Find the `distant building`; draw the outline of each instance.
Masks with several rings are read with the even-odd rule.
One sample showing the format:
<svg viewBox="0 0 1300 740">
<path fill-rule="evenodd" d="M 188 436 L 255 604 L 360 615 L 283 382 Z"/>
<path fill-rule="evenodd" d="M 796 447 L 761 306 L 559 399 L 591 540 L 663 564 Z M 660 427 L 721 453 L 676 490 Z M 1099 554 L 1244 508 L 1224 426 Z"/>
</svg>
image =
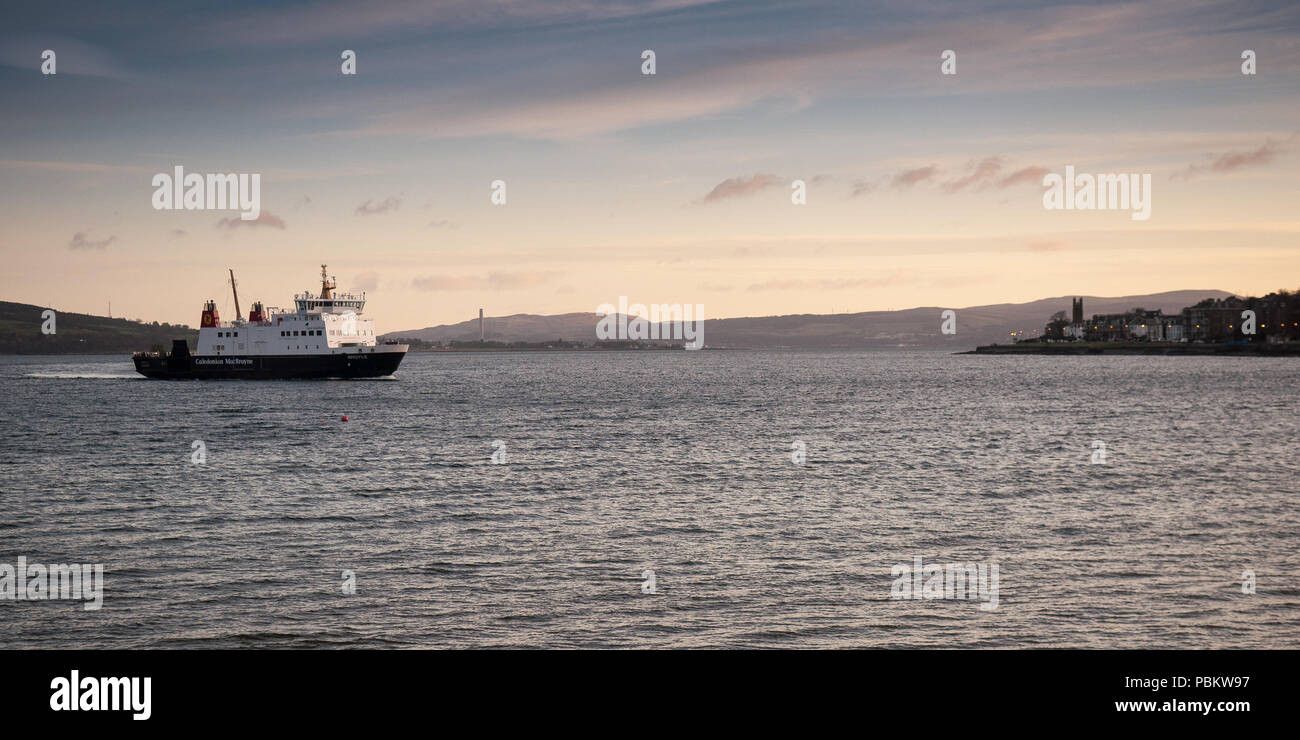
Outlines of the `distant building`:
<svg viewBox="0 0 1300 740">
<path fill-rule="evenodd" d="M 1149 311 L 1140 307 L 1119 314 L 1096 314 L 1086 321 L 1082 317 L 1082 298 L 1072 298 L 1071 321 L 1067 322 L 1064 311 L 1058 311 L 1044 329 L 1043 336 L 1046 341 L 1129 341 L 1202 342 L 1255 341 L 1275 343 L 1300 341 L 1300 296 L 1287 291 L 1279 291 L 1260 298 L 1240 298 L 1233 296 L 1220 299 L 1206 299 L 1173 315 L 1166 315 L 1160 310 Z M 1249 310 L 1255 313 L 1254 334 L 1243 333 L 1243 313 Z"/>
<path fill-rule="evenodd" d="M 1241 331 L 1242 312 L 1247 309 L 1247 302 L 1234 296 L 1222 299 L 1206 299 L 1191 307 L 1183 309 L 1183 321 L 1187 338 L 1194 342 L 1220 342 L 1242 338 Z"/>
</svg>

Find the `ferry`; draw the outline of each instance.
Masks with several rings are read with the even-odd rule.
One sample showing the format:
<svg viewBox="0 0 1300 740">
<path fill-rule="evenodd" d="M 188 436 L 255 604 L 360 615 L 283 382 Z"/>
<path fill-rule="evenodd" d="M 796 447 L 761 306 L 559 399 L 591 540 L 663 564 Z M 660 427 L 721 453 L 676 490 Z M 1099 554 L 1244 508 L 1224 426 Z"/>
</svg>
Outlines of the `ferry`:
<svg viewBox="0 0 1300 740">
<path fill-rule="evenodd" d="M 393 375 L 410 347 L 392 342 L 377 343 L 373 320 L 359 318 L 365 306 L 365 295 L 337 292 L 337 282 L 327 275 L 326 265 L 321 266 L 321 293 L 305 292 L 294 296 L 295 311 L 284 311 L 255 301 L 246 320 L 241 317 L 233 270 L 229 271 L 237 319 L 222 323 L 213 299 L 204 304 L 196 348 L 192 354 L 185 339 L 174 340 L 171 352 L 136 353 L 132 356 L 137 372 L 154 379 L 252 379 L 369 378 Z"/>
</svg>

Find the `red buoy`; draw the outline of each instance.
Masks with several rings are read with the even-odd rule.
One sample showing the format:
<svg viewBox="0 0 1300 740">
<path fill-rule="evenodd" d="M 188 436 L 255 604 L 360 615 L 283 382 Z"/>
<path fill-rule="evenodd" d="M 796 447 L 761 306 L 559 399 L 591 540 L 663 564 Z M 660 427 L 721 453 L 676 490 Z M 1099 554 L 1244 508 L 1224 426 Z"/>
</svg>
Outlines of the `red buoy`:
<svg viewBox="0 0 1300 740">
<path fill-rule="evenodd" d="M 346 422 L 349 420 L 347 416 L 342 416 L 341 419 L 341 421 Z"/>
</svg>

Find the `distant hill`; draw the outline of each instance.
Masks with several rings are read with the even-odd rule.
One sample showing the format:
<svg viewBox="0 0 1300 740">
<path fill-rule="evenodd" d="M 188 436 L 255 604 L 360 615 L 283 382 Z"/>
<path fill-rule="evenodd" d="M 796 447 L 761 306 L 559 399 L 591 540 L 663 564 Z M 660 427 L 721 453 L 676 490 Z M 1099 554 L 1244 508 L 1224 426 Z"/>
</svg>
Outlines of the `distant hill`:
<svg viewBox="0 0 1300 740">
<path fill-rule="evenodd" d="M 962 308 L 946 306 L 922 307 L 902 310 L 825 315 L 808 314 L 704 320 L 704 341 L 708 347 L 741 348 L 857 349 L 870 348 L 968 348 L 998 342 L 1010 342 L 1010 332 L 1040 332 L 1053 313 L 1064 310 L 1069 316 L 1071 295 L 1018 304 L 1000 304 Z M 559 339 L 584 342 L 594 342 L 597 317 L 594 312 L 546 316 L 523 314 L 486 318 L 486 340 L 509 342 L 538 342 Z M 1173 314 L 1206 298 L 1223 298 L 1234 294 L 1219 290 L 1185 290 L 1153 294 L 1117 297 L 1083 296 L 1085 315 L 1122 312 L 1138 307 Z M 382 338 L 415 338 L 430 342 L 475 341 L 480 337 L 477 317 L 460 323 L 385 334 Z M 947 308 L 956 308 L 958 332 L 952 336 L 940 334 L 940 312 Z"/>
<path fill-rule="evenodd" d="M 187 326 L 155 323 L 147 324 L 125 319 L 56 311 L 55 322 L 55 333 L 51 335 L 42 334 L 42 314 L 48 307 L 0 301 L 0 353 L 19 354 L 125 353 L 150 349 L 154 345 L 162 345 L 170 351 L 172 339 L 185 338 L 193 343 L 197 338 L 198 331 Z"/>
</svg>

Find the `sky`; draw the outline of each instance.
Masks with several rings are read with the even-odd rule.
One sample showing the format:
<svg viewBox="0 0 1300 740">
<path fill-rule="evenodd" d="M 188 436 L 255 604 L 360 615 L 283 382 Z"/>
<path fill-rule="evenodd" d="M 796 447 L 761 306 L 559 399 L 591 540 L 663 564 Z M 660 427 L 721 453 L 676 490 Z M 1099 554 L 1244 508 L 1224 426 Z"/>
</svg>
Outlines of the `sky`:
<svg viewBox="0 0 1300 740">
<path fill-rule="evenodd" d="M 322 262 L 343 289 L 367 292 L 367 311 L 381 333 L 509 314 L 586 312 L 616 302 L 702 304 L 707 318 L 982 305 L 1069 295 L 1115 296 L 1185 289 L 1220 289 L 1247 295 L 1300 287 L 1300 5 L 1287 2 L 1164 2 L 1065 4 L 1010 2 L 768 2 L 764 0 L 477 0 L 358 2 L 174 2 L 12 4 L 0 32 L 0 299 L 83 312 L 195 325 L 208 297 L 233 317 L 226 269 L 235 269 L 242 305 L 291 306 L 292 293 L 318 289 Z M 155 209 L 153 177 L 178 166 L 191 173 L 260 173 L 261 218 L 243 222 L 234 211 Z M 1151 175 L 1151 218 L 1134 221 L 1129 210 L 1053 210 L 1043 207 L 1044 175 L 1079 173 Z M 356 75 L 342 74 L 344 49 L 356 54 Z M 1255 51 L 1255 75 L 1242 74 L 1243 50 Z M 46 49 L 56 52 L 56 74 L 41 73 Z M 955 74 L 942 74 L 944 50 L 955 52 Z M 655 75 L 642 74 L 645 50 L 654 51 Z M 795 180 L 806 185 L 806 203 L 792 203 Z M 505 182 L 505 204 L 491 202 L 496 180 Z"/>
</svg>

